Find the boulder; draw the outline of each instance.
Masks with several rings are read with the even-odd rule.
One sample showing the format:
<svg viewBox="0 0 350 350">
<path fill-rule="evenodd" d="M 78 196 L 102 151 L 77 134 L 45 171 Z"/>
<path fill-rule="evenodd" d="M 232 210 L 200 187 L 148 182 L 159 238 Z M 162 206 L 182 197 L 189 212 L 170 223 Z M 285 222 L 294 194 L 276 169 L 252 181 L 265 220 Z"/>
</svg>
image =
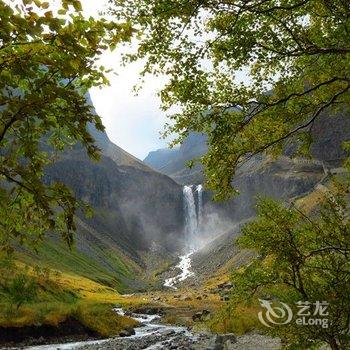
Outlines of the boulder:
<svg viewBox="0 0 350 350">
<path fill-rule="evenodd" d="M 192 320 L 196 322 L 197 321 L 201 321 L 208 320 L 210 317 L 210 311 L 205 309 L 203 311 L 197 312 L 192 316 Z"/>
<path fill-rule="evenodd" d="M 226 333 L 228 334 L 218 334 L 213 337 L 208 348 L 208 350 L 219 350 L 230 349 L 231 347 L 237 340 L 235 335 L 231 333 Z"/>
<path fill-rule="evenodd" d="M 202 317 L 202 312 L 197 312 L 192 316 L 192 320 L 196 322 L 196 321 L 200 321 Z"/>
<path fill-rule="evenodd" d="M 135 334 L 135 331 L 133 327 L 127 327 L 119 333 L 119 336 L 122 337 L 127 337 Z"/>
<path fill-rule="evenodd" d="M 236 336 L 232 333 L 228 333 L 224 334 L 221 334 L 220 337 L 222 341 L 222 343 L 226 344 L 229 340 L 231 343 L 235 343 L 237 340 Z"/>
<path fill-rule="evenodd" d="M 222 283 L 217 286 L 219 290 L 229 290 L 233 288 L 234 286 L 232 282 L 229 281 L 227 282 Z"/>
</svg>

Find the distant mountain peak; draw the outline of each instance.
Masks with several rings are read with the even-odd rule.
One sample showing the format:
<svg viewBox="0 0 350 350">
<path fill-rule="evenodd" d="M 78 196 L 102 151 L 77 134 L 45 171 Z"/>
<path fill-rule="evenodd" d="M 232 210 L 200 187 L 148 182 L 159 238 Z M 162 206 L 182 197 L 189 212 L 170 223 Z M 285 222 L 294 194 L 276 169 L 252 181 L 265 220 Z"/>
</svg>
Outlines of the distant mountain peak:
<svg viewBox="0 0 350 350">
<path fill-rule="evenodd" d="M 188 161 L 201 156 L 207 151 L 207 136 L 203 134 L 195 132 L 191 132 L 183 142 L 180 147 L 171 149 L 160 149 L 150 152 L 144 160 L 144 163 L 156 170 L 171 177 L 180 184 L 199 183 L 203 181 L 203 175 L 199 164 L 190 170 L 186 165 Z"/>
</svg>

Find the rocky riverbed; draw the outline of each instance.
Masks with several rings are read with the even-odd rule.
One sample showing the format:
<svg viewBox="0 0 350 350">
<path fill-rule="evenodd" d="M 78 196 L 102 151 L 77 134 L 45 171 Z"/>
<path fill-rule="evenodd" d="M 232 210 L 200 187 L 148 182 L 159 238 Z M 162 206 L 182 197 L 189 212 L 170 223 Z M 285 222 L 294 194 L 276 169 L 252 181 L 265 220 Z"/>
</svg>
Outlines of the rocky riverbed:
<svg viewBox="0 0 350 350">
<path fill-rule="evenodd" d="M 158 324 L 160 317 L 156 315 L 128 313 L 128 315 L 140 322 L 140 327 L 133 329 L 125 330 L 120 336 L 108 339 L 80 342 L 29 347 L 30 350 L 66 350 L 70 349 L 91 350 L 98 350 L 102 349 L 111 350 L 138 350 L 142 349 L 155 350 L 159 349 L 166 350 L 225 350 L 254 350 L 258 349 L 267 350 L 276 350 L 281 348 L 280 340 L 257 334 L 250 334 L 238 337 L 232 334 L 226 334 L 220 335 L 209 333 L 195 333 L 185 327 Z M 115 308 L 116 312 L 123 315 L 124 311 L 119 308 Z"/>
</svg>

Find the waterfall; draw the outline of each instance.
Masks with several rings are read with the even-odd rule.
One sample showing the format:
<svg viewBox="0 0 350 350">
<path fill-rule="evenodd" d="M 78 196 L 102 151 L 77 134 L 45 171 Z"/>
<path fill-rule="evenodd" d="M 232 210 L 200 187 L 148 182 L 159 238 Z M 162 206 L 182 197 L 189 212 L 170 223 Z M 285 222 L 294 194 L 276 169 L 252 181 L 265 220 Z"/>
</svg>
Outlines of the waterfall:
<svg viewBox="0 0 350 350">
<path fill-rule="evenodd" d="M 179 282 L 183 281 L 194 274 L 191 270 L 191 256 L 199 247 L 200 240 L 199 233 L 201 228 L 203 212 L 202 207 L 203 203 L 202 199 L 203 185 L 194 186 L 192 185 L 188 185 L 183 187 L 184 210 L 185 214 L 185 228 L 186 250 L 185 255 L 179 256 L 179 263 L 175 266 L 182 271 L 181 273 L 174 277 L 169 278 L 164 281 L 164 286 L 176 289 L 175 285 Z M 196 206 L 196 202 L 194 192 L 197 192 L 197 209 Z"/>
<path fill-rule="evenodd" d="M 196 189 L 198 196 L 198 217 L 197 222 L 198 230 L 200 230 L 203 222 L 203 200 L 202 196 L 203 192 L 203 187 L 201 184 L 197 186 Z"/>
<path fill-rule="evenodd" d="M 202 224 L 203 214 L 203 199 L 202 201 L 203 185 L 194 186 L 192 185 L 188 185 L 183 187 L 184 206 L 185 216 L 185 235 L 187 243 L 187 248 L 190 250 L 194 250 L 198 248 L 199 236 L 199 232 Z M 196 202 L 194 192 L 197 192 L 197 197 L 198 199 L 196 208 Z"/>
<path fill-rule="evenodd" d="M 187 242 L 188 248 L 193 249 L 197 234 L 197 218 L 195 201 L 192 189 L 192 186 L 184 186 L 183 189 L 184 202 L 185 218 L 185 235 Z"/>
</svg>

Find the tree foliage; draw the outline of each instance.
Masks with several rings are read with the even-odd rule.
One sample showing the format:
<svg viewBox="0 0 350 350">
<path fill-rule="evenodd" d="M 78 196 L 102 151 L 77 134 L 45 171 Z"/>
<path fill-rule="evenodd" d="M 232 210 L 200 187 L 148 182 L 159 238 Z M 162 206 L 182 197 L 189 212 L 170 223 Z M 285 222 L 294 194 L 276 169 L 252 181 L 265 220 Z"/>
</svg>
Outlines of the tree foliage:
<svg viewBox="0 0 350 350">
<path fill-rule="evenodd" d="M 103 19 L 84 18 L 81 9 L 81 3 L 76 0 L 62 0 L 58 9 L 51 8 L 50 3 L 37 0 L 25 0 L 16 5 L 6 1 L 0 1 L 0 194 L 0 249 L 9 251 L 13 250 L 13 244 L 26 243 L 34 245 L 48 231 L 58 231 L 67 243 L 72 244 L 74 228 L 74 213 L 83 204 L 76 200 L 70 190 L 60 183 L 44 183 L 43 179 L 44 169 L 54 160 L 58 153 L 77 142 L 83 145 L 92 158 L 98 157 L 98 151 L 87 129 L 88 124 L 94 124 L 99 131 L 104 129 L 99 117 L 93 112 L 84 95 L 90 87 L 108 83 L 103 67 L 99 66 L 98 59 L 104 50 L 113 48 L 121 41 L 129 40 L 132 30 L 127 23 L 111 23 Z"/>
<path fill-rule="evenodd" d="M 313 303 L 325 301 L 329 303 L 328 314 L 329 328 L 323 328 L 319 326 L 297 325 L 293 322 L 273 329 L 272 333 L 287 340 L 289 344 L 303 348 L 308 348 L 323 341 L 328 343 L 334 349 L 347 349 L 349 345 L 350 309 L 350 298 L 348 292 L 350 288 L 350 227 L 348 215 L 349 209 L 347 194 L 340 191 L 336 196 L 328 194 L 325 199 L 320 212 L 317 216 L 309 216 L 294 206 L 288 208 L 270 199 L 260 200 L 258 207 L 258 218 L 243 228 L 243 236 L 238 239 L 238 244 L 243 248 L 253 249 L 257 253 L 257 257 L 247 266 L 233 273 L 232 278 L 235 285 L 231 302 L 233 307 L 238 303 L 245 301 L 251 302 L 258 299 L 274 298 L 286 303 L 295 309 L 295 303 L 299 301 Z"/>
<path fill-rule="evenodd" d="M 265 152 L 279 154 L 287 141 L 294 142 L 298 147 L 296 154 L 308 155 L 312 140 L 310 135 L 314 122 L 323 113 L 329 114 L 329 123 L 335 110 L 349 110 L 350 94 L 350 10 L 348 0 L 231 0 L 187 0 L 112 0 L 111 12 L 119 18 L 130 20 L 139 30 L 140 43 L 137 52 L 127 56 L 128 60 L 147 59 L 143 73 L 166 74 L 170 79 L 160 93 L 165 110 L 173 106 L 180 106 L 180 113 L 173 114 L 165 133 L 178 132 L 180 141 L 191 131 L 208 133 L 210 150 L 201 160 L 205 168 L 208 188 L 216 190 L 218 198 L 226 198 L 235 191 L 231 186 L 231 181 L 238 166 L 255 154 Z M 250 79 L 244 83 L 239 79 L 243 71 Z"/>
<path fill-rule="evenodd" d="M 2 287 L 3 291 L 9 299 L 12 304 L 16 306 L 17 311 L 23 304 L 28 303 L 35 301 L 37 294 L 38 287 L 35 279 L 26 274 L 22 273 L 20 274 L 16 274 L 7 285 Z"/>
</svg>

